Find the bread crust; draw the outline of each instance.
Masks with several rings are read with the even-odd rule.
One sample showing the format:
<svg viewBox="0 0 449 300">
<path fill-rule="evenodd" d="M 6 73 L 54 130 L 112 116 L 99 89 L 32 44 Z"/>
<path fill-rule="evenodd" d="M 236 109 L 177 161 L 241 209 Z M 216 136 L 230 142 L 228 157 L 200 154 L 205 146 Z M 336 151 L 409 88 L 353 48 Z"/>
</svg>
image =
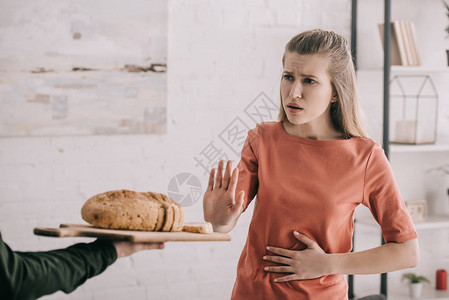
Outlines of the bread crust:
<svg viewBox="0 0 449 300">
<path fill-rule="evenodd" d="M 87 222 L 97 227 L 109 229 L 122 229 L 133 230 L 152 231 L 156 229 L 158 222 L 159 210 L 160 206 L 157 202 L 149 201 L 145 196 L 140 193 L 128 190 L 115 190 L 96 195 L 88 199 L 83 206 L 81 212 L 82 218 Z"/>
<path fill-rule="evenodd" d="M 165 195 L 160 193 L 148 192 L 141 193 L 128 190 L 115 190 L 96 195 L 88 199 L 83 206 L 81 210 L 82 218 L 87 222 L 99 228 L 150 231 L 182 231 L 184 220 L 184 212 L 181 206 Z"/>
</svg>

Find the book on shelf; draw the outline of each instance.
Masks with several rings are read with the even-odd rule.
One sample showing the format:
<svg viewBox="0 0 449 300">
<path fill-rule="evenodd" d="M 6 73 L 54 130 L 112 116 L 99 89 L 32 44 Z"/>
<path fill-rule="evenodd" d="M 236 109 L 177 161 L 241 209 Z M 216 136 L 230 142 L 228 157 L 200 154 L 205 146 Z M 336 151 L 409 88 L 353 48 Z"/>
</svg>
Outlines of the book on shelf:
<svg viewBox="0 0 449 300">
<path fill-rule="evenodd" d="M 393 30 L 393 26 L 392 25 L 391 32 L 390 54 L 390 61 L 391 65 L 407 65 L 406 61 L 404 61 L 405 57 L 403 53 L 399 52 L 402 51 L 400 50 L 405 51 L 405 47 L 404 49 L 402 44 L 400 47 L 398 43 L 399 40 L 396 35 L 397 31 Z M 384 46 L 384 24 L 379 24 L 379 31 L 382 43 Z"/>
<path fill-rule="evenodd" d="M 418 66 L 422 65 L 422 63 L 419 51 L 417 45 L 416 30 L 413 22 L 410 22 L 409 26 L 410 28 L 412 44 L 414 46 L 415 62 Z"/>
<path fill-rule="evenodd" d="M 406 54 L 406 45 L 403 38 L 399 35 L 401 34 L 400 25 L 399 21 L 395 21 L 391 24 L 393 24 L 392 32 L 397 41 L 400 58 L 400 64 L 399 63 L 396 65 L 404 65 L 408 65 L 409 63 Z M 397 64 L 395 64 L 391 63 L 391 64 L 395 65 Z"/>
<path fill-rule="evenodd" d="M 414 25 L 412 22 L 402 21 L 393 21 L 391 24 L 390 54 L 390 65 L 417 66 L 421 65 L 421 61 L 417 45 L 416 33 Z M 379 24 L 379 30 L 382 43 L 384 45 L 384 24 Z"/>
<path fill-rule="evenodd" d="M 401 36 L 404 42 L 405 46 L 405 50 L 407 58 L 408 64 L 406 65 L 414 65 L 413 51 L 413 47 L 409 38 L 407 22 L 403 21 L 399 21 L 400 25 Z"/>
</svg>

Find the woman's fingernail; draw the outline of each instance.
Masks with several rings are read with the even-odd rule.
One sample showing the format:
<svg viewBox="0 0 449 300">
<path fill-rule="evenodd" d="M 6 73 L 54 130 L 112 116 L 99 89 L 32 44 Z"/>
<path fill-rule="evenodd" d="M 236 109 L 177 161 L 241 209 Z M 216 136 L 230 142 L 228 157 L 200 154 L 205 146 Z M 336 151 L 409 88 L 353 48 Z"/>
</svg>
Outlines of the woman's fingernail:
<svg viewBox="0 0 449 300">
<path fill-rule="evenodd" d="M 266 260 L 267 258 L 267 256 L 263 256 L 263 259 Z"/>
<path fill-rule="evenodd" d="M 264 270 L 267 271 L 269 270 L 269 267 L 265 267 Z"/>
<path fill-rule="evenodd" d="M 295 231 L 294 230 L 294 235 L 299 235 L 299 232 Z"/>
<path fill-rule="evenodd" d="M 278 279 L 274 279 L 274 282 L 278 282 Z"/>
<path fill-rule="evenodd" d="M 270 247 L 268 246 L 267 245 L 266 250 L 270 250 Z"/>
</svg>

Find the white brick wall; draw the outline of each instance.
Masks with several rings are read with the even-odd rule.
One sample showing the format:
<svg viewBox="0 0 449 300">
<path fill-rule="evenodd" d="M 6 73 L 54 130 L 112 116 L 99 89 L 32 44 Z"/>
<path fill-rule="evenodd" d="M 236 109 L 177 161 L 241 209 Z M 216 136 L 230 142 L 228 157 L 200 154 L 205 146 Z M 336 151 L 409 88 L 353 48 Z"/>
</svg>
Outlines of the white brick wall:
<svg viewBox="0 0 449 300">
<path fill-rule="evenodd" d="M 334 30 L 349 38 L 350 28 L 350 0 L 290 1 L 251 1 L 173 0 L 169 2 L 168 63 L 168 129 L 166 135 L 66 137 L 48 138 L 0 138 L 0 227 L 4 239 L 16 250 L 43 250 L 64 247 L 73 243 L 91 239 L 56 239 L 34 236 L 32 230 L 36 225 L 55 226 L 61 223 L 81 222 L 80 209 L 87 197 L 107 190 L 123 188 L 166 192 L 168 182 L 175 174 L 189 171 L 199 177 L 205 187 L 207 178 L 192 159 L 230 123 L 260 92 L 264 92 L 274 101 L 278 101 L 278 88 L 281 66 L 280 61 L 285 43 L 295 34 L 306 29 L 321 27 Z M 251 207 L 243 216 L 232 234 L 233 240 L 228 243 L 168 243 L 163 251 L 143 252 L 117 262 L 101 275 L 90 280 L 71 294 L 56 293 L 43 299 L 228 299 L 232 289 L 237 261 L 244 243 L 251 214 Z M 372 103 L 379 100 L 380 87 L 369 83 L 379 78 L 378 74 L 366 75 L 363 85 L 364 107 L 373 108 L 375 118 L 370 118 L 374 133 L 380 132 L 378 118 L 381 107 Z M 187 221 L 203 220 L 201 202 L 186 209 Z M 362 280 L 363 285 L 355 286 L 359 294 L 377 289 L 372 282 Z M 361 245 L 376 245 L 378 241 L 377 233 L 373 233 L 374 238 L 362 240 Z M 449 116 L 446 104 L 443 108 L 445 116 Z"/>
</svg>

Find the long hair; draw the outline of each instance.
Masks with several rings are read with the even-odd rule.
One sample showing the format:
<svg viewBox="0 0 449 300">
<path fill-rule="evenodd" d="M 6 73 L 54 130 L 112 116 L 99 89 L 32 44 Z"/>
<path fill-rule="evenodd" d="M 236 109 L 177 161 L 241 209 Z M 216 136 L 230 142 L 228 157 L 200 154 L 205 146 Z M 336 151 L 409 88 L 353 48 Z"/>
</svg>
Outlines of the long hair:
<svg viewBox="0 0 449 300">
<path fill-rule="evenodd" d="M 332 86 L 338 100 L 331 103 L 330 112 L 332 122 L 336 129 L 343 134 L 346 139 L 354 136 L 363 137 L 367 137 L 361 119 L 361 113 L 358 102 L 358 98 L 356 76 L 349 45 L 345 38 L 331 31 L 317 29 L 303 32 L 295 36 L 286 44 L 282 62 L 284 67 L 285 53 L 290 52 L 302 55 L 315 55 L 326 56 L 330 58 L 328 73 L 330 77 Z M 280 110 L 278 118 L 281 122 L 288 119 L 281 102 Z"/>
</svg>

